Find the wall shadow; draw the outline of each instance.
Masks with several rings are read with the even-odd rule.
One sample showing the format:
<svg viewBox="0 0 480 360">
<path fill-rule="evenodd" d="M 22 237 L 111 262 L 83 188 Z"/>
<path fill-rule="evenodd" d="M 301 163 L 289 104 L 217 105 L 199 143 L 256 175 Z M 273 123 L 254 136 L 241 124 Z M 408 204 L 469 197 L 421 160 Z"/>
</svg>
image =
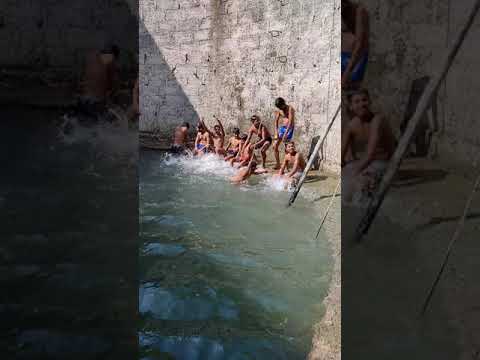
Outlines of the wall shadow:
<svg viewBox="0 0 480 360">
<path fill-rule="evenodd" d="M 175 66 L 172 68 L 165 59 L 153 36 L 146 27 L 143 21 L 140 21 L 139 50 L 140 78 L 140 127 L 141 133 L 148 132 L 158 134 L 163 137 L 171 137 L 171 132 L 176 125 L 184 121 L 190 122 L 192 131 L 194 125 L 199 121 L 199 116 L 197 112 L 176 78 L 175 71 Z"/>
</svg>

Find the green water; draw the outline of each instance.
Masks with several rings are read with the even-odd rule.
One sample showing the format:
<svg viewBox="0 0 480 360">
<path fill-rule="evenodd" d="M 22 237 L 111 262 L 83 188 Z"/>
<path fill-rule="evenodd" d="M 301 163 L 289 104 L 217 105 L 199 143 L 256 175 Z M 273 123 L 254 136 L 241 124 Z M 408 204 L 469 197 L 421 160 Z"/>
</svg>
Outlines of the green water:
<svg viewBox="0 0 480 360">
<path fill-rule="evenodd" d="M 249 185 L 233 186 L 227 180 L 234 170 L 214 158 L 200 160 L 164 160 L 164 155 L 145 151 L 140 158 L 140 223 L 141 243 L 139 304 L 142 321 L 139 338 L 144 359 L 174 359 L 305 359 L 310 347 L 313 326 L 323 315 L 321 304 L 328 287 L 331 263 L 328 245 L 324 238 L 316 241 L 312 238 L 319 223 L 318 215 L 307 200 L 300 198 L 294 208 L 286 209 L 288 193 L 276 190 L 278 185 L 270 183 L 266 177 L 256 177 Z"/>
</svg>

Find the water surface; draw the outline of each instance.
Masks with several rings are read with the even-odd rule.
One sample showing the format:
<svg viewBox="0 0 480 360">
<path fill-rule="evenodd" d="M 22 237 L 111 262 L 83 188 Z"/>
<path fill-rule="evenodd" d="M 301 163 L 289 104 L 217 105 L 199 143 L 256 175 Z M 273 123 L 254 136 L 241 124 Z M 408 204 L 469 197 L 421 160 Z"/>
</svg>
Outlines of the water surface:
<svg viewBox="0 0 480 360">
<path fill-rule="evenodd" d="M 323 311 L 321 304 L 328 287 L 331 262 L 329 249 L 325 238 L 316 241 L 312 238 L 320 218 L 309 201 L 301 197 L 293 208 L 285 208 L 289 194 L 265 176 L 257 176 L 248 183 L 240 186 L 229 184 L 228 179 L 235 171 L 226 164 L 212 157 L 201 159 L 172 158 L 159 153 L 143 152 L 140 159 L 140 221 L 141 243 L 139 306 L 142 319 L 140 341 L 144 358 L 165 359 L 168 354 L 176 359 L 304 359 L 310 347 L 313 323 L 320 321 Z"/>
</svg>

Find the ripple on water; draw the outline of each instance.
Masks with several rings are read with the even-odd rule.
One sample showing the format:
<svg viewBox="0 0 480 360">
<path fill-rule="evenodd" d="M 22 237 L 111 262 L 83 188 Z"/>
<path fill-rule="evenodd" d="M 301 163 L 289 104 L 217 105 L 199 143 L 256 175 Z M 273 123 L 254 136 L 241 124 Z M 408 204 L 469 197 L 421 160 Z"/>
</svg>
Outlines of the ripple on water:
<svg viewBox="0 0 480 360">
<path fill-rule="evenodd" d="M 144 246 L 141 253 L 145 256 L 159 256 L 174 257 L 182 254 L 186 252 L 186 250 L 183 246 L 179 245 L 164 244 L 158 243 L 149 243 Z"/>
<path fill-rule="evenodd" d="M 252 359 L 261 360 L 290 360 L 303 359 L 299 355 L 295 354 L 293 348 L 287 343 L 275 339 L 246 337 L 247 338 L 237 338 L 225 341 L 198 336 L 187 337 L 171 336 L 156 336 L 155 334 L 142 332 L 139 336 L 139 342 L 144 351 L 147 349 L 155 349 L 172 355 L 177 360 L 202 360 L 206 359 L 211 360 L 248 360 Z M 155 356 L 147 356 L 142 359 L 158 359 Z"/>
<path fill-rule="evenodd" d="M 146 283 L 140 287 L 139 296 L 139 310 L 141 314 L 148 315 L 158 320 L 204 320 L 216 318 L 227 320 L 234 320 L 238 318 L 238 310 L 233 300 L 219 294 L 210 287 L 204 287 L 200 289 L 186 288 L 167 289 L 156 286 L 154 283 Z"/>
<path fill-rule="evenodd" d="M 140 290 L 140 310 L 148 324 L 155 324 L 155 320 L 179 321 L 178 326 L 185 326 L 181 321 L 208 321 L 209 327 L 192 337 L 176 337 L 178 330 L 162 328 L 161 332 L 151 333 L 150 344 L 158 351 L 170 354 L 177 359 L 305 359 L 311 339 L 311 329 L 318 313 L 314 305 L 321 302 L 328 286 L 329 254 L 326 241 L 312 241 L 319 220 L 313 215 L 311 204 L 305 201 L 306 192 L 301 194 L 294 209 L 285 206 L 289 196 L 283 181 L 266 176 L 254 176 L 245 184 L 234 186 L 227 180 L 238 170 L 212 156 L 200 158 L 186 158 L 160 157 L 149 152 L 142 161 L 140 170 L 142 185 L 140 192 L 141 214 L 141 231 L 145 256 L 159 254 L 159 259 L 142 257 L 147 282 L 151 274 L 160 275 L 160 284 L 147 283 Z M 217 326 L 221 330 L 225 325 L 231 330 L 230 335 L 212 339 L 212 332 Z M 167 257 L 184 250 L 186 254 L 175 259 Z"/>
</svg>

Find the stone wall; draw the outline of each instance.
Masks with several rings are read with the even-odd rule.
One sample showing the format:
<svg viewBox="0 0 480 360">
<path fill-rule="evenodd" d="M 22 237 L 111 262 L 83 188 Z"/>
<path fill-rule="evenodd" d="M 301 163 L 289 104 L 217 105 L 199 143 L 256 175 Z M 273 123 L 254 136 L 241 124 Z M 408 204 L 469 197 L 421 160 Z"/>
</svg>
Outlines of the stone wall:
<svg viewBox="0 0 480 360">
<path fill-rule="evenodd" d="M 142 130 L 157 130 L 169 135 L 175 125 L 184 120 L 196 123 L 199 117 L 204 117 L 208 125 L 213 125 L 215 115 L 223 120 L 228 130 L 237 125 L 245 132 L 249 118 L 253 113 L 260 114 L 273 132 L 274 99 L 280 95 L 297 109 L 297 119 L 295 139 L 304 151 L 309 145 L 312 137 L 323 133 L 340 100 L 340 71 L 338 57 L 340 49 L 340 0 L 140 0 L 140 51 L 141 115 L 140 126 Z M 325 165 L 329 170 L 339 171 L 340 125 L 339 120 L 329 136 L 324 151 L 326 158 Z"/>
<path fill-rule="evenodd" d="M 447 0 L 398 1 L 362 0 L 369 10 L 371 19 L 371 57 L 367 72 L 366 83 L 372 94 L 377 107 L 388 114 L 390 120 L 397 131 L 404 115 L 412 81 L 425 75 L 432 76 L 438 71 L 439 63 L 446 53 L 448 47 L 456 37 L 466 19 L 474 1 L 470 0 L 458 2 Z M 477 18 L 449 73 L 438 94 L 436 103 L 437 111 L 436 119 L 440 127 L 438 153 L 438 160 L 452 166 L 470 168 L 478 152 L 480 144 L 480 124 L 477 120 L 476 107 L 476 96 L 480 89 L 480 78 L 475 67 L 480 59 L 475 50 L 476 40 L 480 34 L 480 19 Z"/>
<path fill-rule="evenodd" d="M 5 68 L 46 69 L 65 69 L 67 73 L 76 73 L 82 69 L 82 65 L 87 51 L 100 48 L 108 41 L 116 42 L 124 50 L 121 59 L 123 64 L 131 64 L 137 61 L 138 43 L 137 31 L 138 5 L 138 0 L 104 0 L 86 1 L 82 0 L 58 1 L 3 0 L 0 10 L 0 67 Z"/>
</svg>

